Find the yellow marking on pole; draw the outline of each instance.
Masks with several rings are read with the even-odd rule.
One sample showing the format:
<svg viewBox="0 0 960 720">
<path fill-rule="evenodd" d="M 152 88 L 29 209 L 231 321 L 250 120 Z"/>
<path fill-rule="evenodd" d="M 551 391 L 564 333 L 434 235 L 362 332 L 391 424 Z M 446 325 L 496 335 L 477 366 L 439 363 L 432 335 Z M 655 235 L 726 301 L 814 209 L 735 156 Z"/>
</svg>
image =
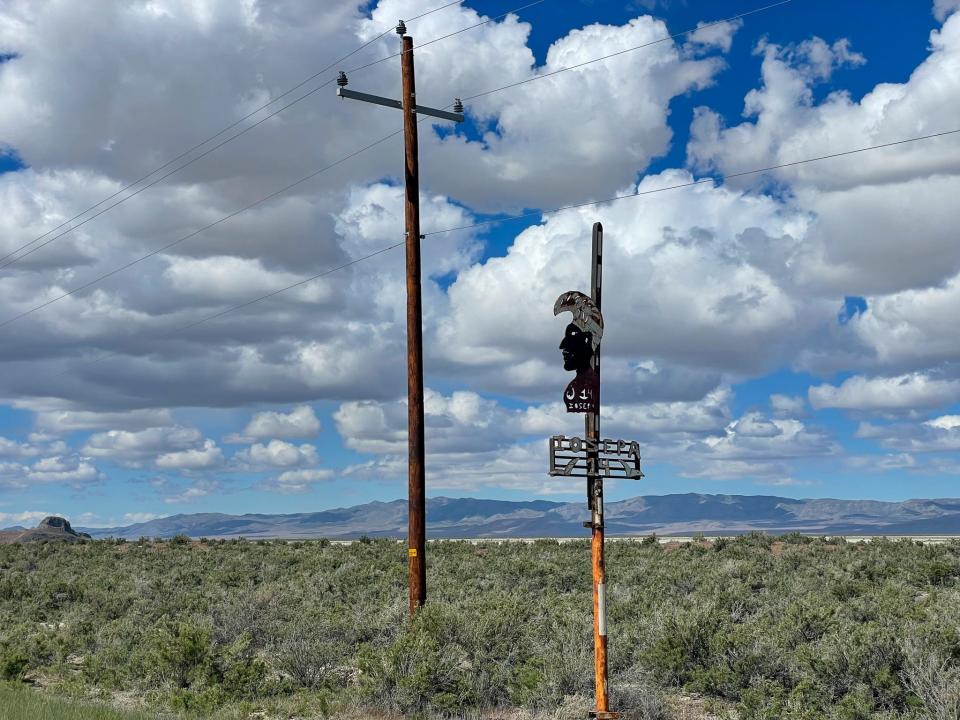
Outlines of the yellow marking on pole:
<svg viewBox="0 0 960 720">
<path fill-rule="evenodd" d="M 409 548 L 408 551 L 408 556 L 411 557 L 416 557 L 417 555 L 417 549 L 415 548 Z"/>
</svg>

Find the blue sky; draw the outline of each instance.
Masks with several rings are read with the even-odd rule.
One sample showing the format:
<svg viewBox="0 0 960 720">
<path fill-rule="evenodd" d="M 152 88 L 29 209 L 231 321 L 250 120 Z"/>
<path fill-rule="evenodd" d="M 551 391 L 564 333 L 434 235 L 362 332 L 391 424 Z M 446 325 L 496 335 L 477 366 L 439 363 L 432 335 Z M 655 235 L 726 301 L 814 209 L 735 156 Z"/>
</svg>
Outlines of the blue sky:
<svg viewBox="0 0 960 720">
<path fill-rule="evenodd" d="M 546 436 L 579 427 L 558 405 L 566 378 L 556 348 L 564 324 L 549 311 L 558 289 L 586 289 L 590 222 L 602 219 L 609 235 L 604 428 L 643 444 L 645 481 L 611 483 L 608 499 L 679 491 L 892 500 L 953 496 L 960 462 L 960 357 L 943 323 L 960 309 L 960 262 L 948 209 L 960 177 L 960 141 L 954 136 L 764 175 L 428 237 L 424 242 L 428 411 L 428 492 L 433 495 L 580 501 L 582 488 L 546 477 Z M 394 251 L 278 298 L 188 330 L 194 321 L 395 241 L 401 228 L 398 144 L 386 143 L 280 198 L 100 282 L 98 277 L 392 131 L 399 119 L 388 110 L 338 104 L 324 89 L 176 175 L 0 272 L 0 291 L 10 318 L 93 279 L 94 286 L 0 328 L 0 527 L 56 511 L 89 525 L 109 525 L 182 512 L 302 512 L 405 496 L 401 253 Z M 736 21 L 470 102 L 464 128 L 421 127 L 424 228 L 429 231 L 552 208 L 957 128 L 960 23 L 952 3 L 795 0 Z M 320 17 L 308 6 L 260 4 L 257 16 L 245 16 L 224 1 L 192 14 L 174 2 L 155 14 L 132 2 L 104 3 L 101 17 L 79 18 L 53 3 L 10 2 L 0 18 L 0 124 L 0 255 L 8 254 L 161 164 L 382 30 L 385 24 L 432 8 L 427 0 L 387 0 L 362 6 L 334 2 Z M 419 94 L 429 103 L 494 87 L 754 9 L 763 3 L 682 1 L 546 2 L 418 52 Z M 418 44 L 505 11 L 504 3 L 470 1 L 409 24 Z M 389 62 L 351 76 L 351 87 L 390 94 L 397 69 Z M 350 68 L 394 49 L 390 34 L 344 65 Z M 112 41 L 100 35 L 111 22 L 119 29 Z"/>
</svg>

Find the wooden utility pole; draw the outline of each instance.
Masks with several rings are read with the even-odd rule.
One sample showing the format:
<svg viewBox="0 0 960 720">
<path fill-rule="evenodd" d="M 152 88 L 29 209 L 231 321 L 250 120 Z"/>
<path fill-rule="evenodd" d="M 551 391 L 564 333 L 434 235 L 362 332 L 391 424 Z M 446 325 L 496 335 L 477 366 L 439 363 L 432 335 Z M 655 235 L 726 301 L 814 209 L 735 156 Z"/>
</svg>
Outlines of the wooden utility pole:
<svg viewBox="0 0 960 720">
<path fill-rule="evenodd" d="M 425 454 L 422 331 L 418 142 L 413 44 L 413 38 L 405 34 L 402 38 L 401 66 L 402 70 L 402 104 L 405 145 L 405 206 L 406 250 L 408 416 L 408 496 L 409 508 L 408 531 L 409 603 L 411 617 L 426 599 L 425 526 Z"/>
<path fill-rule="evenodd" d="M 425 450 L 420 243 L 418 141 L 418 113 L 461 123 L 464 119 L 462 103 L 456 98 L 453 112 L 417 105 L 416 101 L 413 38 L 407 35 L 402 20 L 396 29 L 402 40 L 401 64 L 402 96 L 401 101 L 346 89 L 348 79 L 342 71 L 337 79 L 338 96 L 395 108 L 402 109 L 405 146 L 405 201 L 404 208 L 405 226 L 407 314 L 408 445 L 408 501 L 409 507 L 408 534 L 409 606 L 411 618 L 426 601 L 425 523 Z"/>
</svg>

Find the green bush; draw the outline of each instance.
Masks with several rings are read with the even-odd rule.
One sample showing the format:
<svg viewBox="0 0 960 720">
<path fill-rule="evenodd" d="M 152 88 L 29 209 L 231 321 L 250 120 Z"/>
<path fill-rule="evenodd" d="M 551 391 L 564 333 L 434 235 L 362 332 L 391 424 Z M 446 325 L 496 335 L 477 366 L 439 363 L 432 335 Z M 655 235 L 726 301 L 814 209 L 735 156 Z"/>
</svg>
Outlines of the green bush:
<svg viewBox="0 0 960 720">
<path fill-rule="evenodd" d="M 19 681 L 23 680 L 26 672 L 30 664 L 29 658 L 22 652 L 18 650 L 11 650 L 0 653 L 0 679 L 7 680 Z"/>
<path fill-rule="evenodd" d="M 0 677 L 16 680 L 36 678 L 78 694 L 127 694 L 155 709 L 221 717 L 302 716 L 317 710 L 454 716 L 526 709 L 543 715 L 579 713 L 592 694 L 590 543 L 431 543 L 428 549 L 428 603 L 412 625 L 407 618 L 406 545 L 387 539 L 368 538 L 348 546 L 326 542 L 155 541 L 0 546 Z M 956 718 L 960 713 L 960 543 L 921 546 L 909 541 L 848 544 L 842 540 L 758 535 L 665 547 L 654 538 L 609 544 L 607 557 L 611 690 L 618 706 L 648 720 L 666 717 L 665 693 L 697 693 L 735 711 L 743 719 Z"/>
<path fill-rule="evenodd" d="M 179 622 L 165 627 L 158 628 L 151 639 L 151 670 L 159 684 L 168 684 L 180 689 L 203 684 L 211 676 L 213 659 L 210 640 L 210 631 L 206 628 L 197 626 L 187 622 Z"/>
</svg>

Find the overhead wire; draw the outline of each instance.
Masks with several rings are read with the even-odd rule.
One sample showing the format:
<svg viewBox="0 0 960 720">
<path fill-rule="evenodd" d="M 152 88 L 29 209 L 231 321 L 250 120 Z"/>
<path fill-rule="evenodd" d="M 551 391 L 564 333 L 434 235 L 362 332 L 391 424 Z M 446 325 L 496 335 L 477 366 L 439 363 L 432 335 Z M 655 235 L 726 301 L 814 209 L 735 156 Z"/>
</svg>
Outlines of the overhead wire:
<svg viewBox="0 0 960 720">
<path fill-rule="evenodd" d="M 515 87 L 556 75 L 564 72 L 582 67 L 674 39 L 714 26 L 730 22 L 792 2 L 792 0 L 780 0 L 780 1 L 726 18 L 699 25 L 695 28 L 662 37 L 655 40 L 611 53 L 606 55 L 552 71 L 544 73 L 496 88 L 469 96 L 463 97 L 462 100 L 467 101 L 472 100 Z"/>
<path fill-rule="evenodd" d="M 405 239 L 398 242 L 345 262 L 284 287 L 229 307 L 200 319 L 159 333 L 160 336 L 173 335 L 193 328 L 273 297 L 310 283 L 339 271 L 386 253 L 405 244 Z M 118 351 L 110 351 L 99 356 L 85 361 L 87 363 L 97 363 L 122 354 Z M 67 373 L 70 369 L 66 369 L 55 375 L 62 375 Z"/>
<path fill-rule="evenodd" d="M 274 111 L 230 137 L 211 147 L 182 165 L 164 174 L 138 189 L 73 226 L 39 244 L 9 261 L 0 265 L 1 270 L 36 252 L 41 249 L 136 196 L 159 183 L 188 166 L 212 153 L 216 150 L 274 117 L 281 112 L 307 98 L 323 88 L 332 84 L 332 80 L 310 91 Z"/>
<path fill-rule="evenodd" d="M 60 300 L 83 290 L 142 261 L 159 254 L 239 214 L 273 198 L 335 166 L 399 134 L 399 130 L 378 140 L 323 168 L 288 185 L 273 193 L 191 233 L 126 264 L 100 276 L 91 281 L 73 289 L 34 308 L 0 322 L 0 328 Z M 387 252 L 403 245 L 406 241 L 400 241 L 316 274 L 284 287 L 227 308 L 172 330 L 164 334 L 180 332 L 208 322 L 309 283 Z M 623 51 L 572 66 L 527 80 L 520 84 L 545 77 L 588 64 L 619 55 L 686 34 L 690 33 L 702 28 L 726 22 L 789 2 L 789 0 L 777 3 L 729 18 L 701 25 L 697 28 Z M 497 18 L 492 18 L 487 20 L 422 44 L 420 48 L 490 22 Z M 355 72 L 401 54 L 397 53 L 393 55 L 353 69 L 349 72 Z M 99 362 L 119 354 L 116 350 L 93 359 L 87 362 Z M 438 234 L 468 227 L 468 226 L 424 233 L 423 237 Z M 511 12 L 515 12 L 540 3 L 544 0 L 538 0 Z M 498 89 L 471 96 L 473 98 L 488 95 L 499 90 Z M 502 218 L 493 222 L 505 222 L 513 218 Z M 557 209 L 534 214 L 549 214 Z M 422 122 L 428 118 L 424 117 L 418 120 Z M 499 89 L 516 86 L 513 84 Z M 489 224 L 488 222 L 473 225 Z M 292 103 L 299 102 L 302 97 Z M 328 86 L 329 82 L 320 87 Z"/>
<path fill-rule="evenodd" d="M 91 280 L 29 309 L 8 318 L 0 322 L 0 327 L 4 327 L 18 320 L 90 287 L 139 263 L 164 252 L 236 216 L 270 200 L 373 147 L 401 133 L 402 129 L 397 131 L 363 147 L 344 157 L 288 185 L 188 234 L 176 239 L 137 258 L 98 276 Z"/>
<path fill-rule="evenodd" d="M 375 141 L 343 158 L 288 185 L 281 189 L 224 217 L 126 264 L 62 294 L 28 310 L 0 321 L 0 328 L 87 288 L 140 262 L 165 251 L 215 226 L 289 190 L 347 160 L 399 134 L 402 130 L 398 130 Z M 783 0 L 777 3 L 752 10 L 733 17 L 737 18 L 785 4 L 792 0 Z M 670 37 L 689 34 L 708 26 L 731 21 L 732 17 L 705 24 Z M 584 65 L 579 64 L 553 72 L 552 75 Z M 544 0 L 537 0 L 519 9 L 538 4 Z M 492 19 L 468 27 L 464 30 L 485 24 Z M 432 42 L 449 37 L 457 33 L 451 33 Z M 529 80 L 541 79 L 548 75 L 540 75 Z M 634 47 L 631 50 L 637 50 L 650 44 Z M 498 17 L 503 17 L 515 11 L 509 11 Z M 671 38 L 663 38 L 655 42 L 661 42 Z M 621 55 L 629 50 L 616 53 Z M 487 94 L 494 92 L 488 90 Z M 399 53 L 391 57 L 397 57 Z"/>
<path fill-rule="evenodd" d="M 439 11 L 454 5 L 460 4 L 463 0 L 453 0 L 441 6 L 425 12 L 407 19 L 406 22 L 411 22 Z M 380 35 L 381 38 L 388 31 Z M 395 28 L 391 28 L 392 31 Z"/>
<path fill-rule="evenodd" d="M 639 197 L 703 184 L 729 180 L 764 173 L 814 162 L 846 156 L 960 133 L 960 128 L 951 130 L 874 145 L 770 166 L 762 168 L 716 176 L 712 176 L 673 185 L 609 197 L 604 199 L 572 204 L 546 210 L 542 210 L 486 220 L 467 225 L 451 227 L 421 234 L 424 237 L 470 229 L 482 226 L 525 219 L 532 217 L 548 215 L 568 210 Z"/>
<path fill-rule="evenodd" d="M 502 19 L 507 16 L 540 4 L 547 0 L 534 0 L 527 4 L 507 11 L 501 14 L 462 28 L 442 36 L 420 43 L 415 50 L 419 50 L 425 47 L 433 44 L 496 21 Z M 406 51 L 402 50 L 397 52 L 345 71 L 347 75 L 375 66 L 384 62 L 402 56 Z M 791 0 L 784 0 L 788 2 Z"/>
<path fill-rule="evenodd" d="M 203 227 L 116 268 L 25 311 L 0 321 L 0 328 L 90 287 L 139 263 L 172 248 L 213 227 L 269 200 L 331 169 L 402 132 L 397 130 L 302 178 Z M 160 181 L 173 173 L 168 173 L 123 199 L 85 220 L 61 234 L 49 239 L 39 246 L 16 258 L 14 262 L 28 255 L 82 225 Z M 476 28 L 515 12 L 541 3 L 546 0 L 536 0 L 518 8 L 424 43 L 419 47 L 448 38 L 470 29 Z M 238 135 L 260 124 L 287 107 L 300 101 L 322 88 L 331 84 L 332 80 L 312 90 L 242 131 Z M 355 69 L 350 72 L 368 67 L 401 54 L 397 53 Z M 236 135 L 205 151 L 204 155 L 208 154 L 235 137 Z M 0 265 L 1 269 L 12 263 Z"/>
<path fill-rule="evenodd" d="M 78 228 L 120 204 L 194 163 L 290 107 L 331 84 L 332 80 L 310 91 L 188 161 L 92 216 L 25 253 L 18 255 L 21 251 L 29 248 L 48 236 L 143 182 L 238 126 L 259 113 L 368 47 L 393 31 L 393 26 L 384 31 L 262 105 L 166 162 L 56 226 L 0 257 L 0 269 L 6 268 L 43 247 Z M 459 3 L 462 0 L 454 0 L 405 21 L 412 22 Z M 393 55 L 351 70 L 355 72 L 370 67 L 397 55 Z M 12 257 L 11 262 L 3 262 Z"/>
<path fill-rule="evenodd" d="M 761 168 L 731 173 L 717 177 L 713 176 L 683 183 L 596 200 L 560 206 L 552 209 L 514 215 L 422 233 L 422 238 L 491 225 L 525 219 L 536 216 L 544 216 L 575 209 L 642 197 L 708 183 L 717 183 L 811 163 L 863 153 L 956 134 L 960 132 L 959 128 L 950 130 L 919 136 L 772 165 Z M 286 286 L 224 309 L 200 319 L 161 334 L 171 334 L 193 328 L 281 294 L 395 249 L 405 244 L 404 239 Z M 84 362 L 90 363 L 99 362 L 121 354 L 116 350 Z"/>
</svg>

